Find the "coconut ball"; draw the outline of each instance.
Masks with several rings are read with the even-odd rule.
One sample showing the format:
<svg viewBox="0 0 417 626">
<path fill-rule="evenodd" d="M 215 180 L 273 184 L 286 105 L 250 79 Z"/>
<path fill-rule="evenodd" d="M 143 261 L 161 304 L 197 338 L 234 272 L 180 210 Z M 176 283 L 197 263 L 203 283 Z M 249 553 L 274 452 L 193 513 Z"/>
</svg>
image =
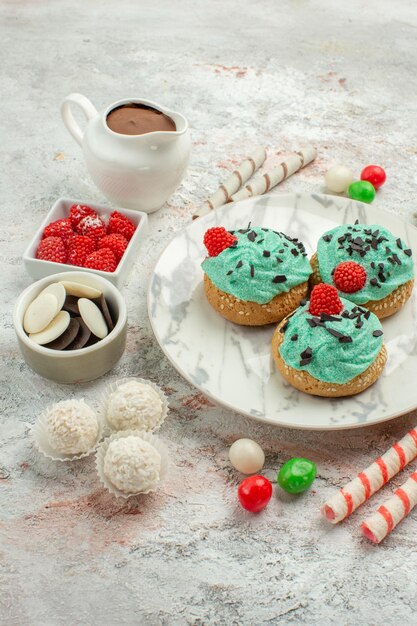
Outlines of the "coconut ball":
<svg viewBox="0 0 417 626">
<path fill-rule="evenodd" d="M 114 430 L 137 430 L 152 431 L 159 423 L 162 417 L 163 409 L 163 404 L 161 398 L 151 385 L 133 380 L 122 384 L 113 392 L 109 396 L 107 404 L 107 421 Z"/>
<path fill-rule="evenodd" d="M 106 477 L 116 488 L 125 493 L 136 493 L 154 489 L 160 480 L 161 464 L 161 455 L 152 445 L 138 436 L 132 435 L 125 437 L 121 437 L 110 442 L 104 458 L 103 472 Z"/>
<path fill-rule="evenodd" d="M 99 432 L 99 427 L 97 417 L 94 411 L 82 400 L 66 400 L 57 403 L 47 410 L 45 415 L 47 438 L 51 447 L 58 452 L 65 454 L 76 454 L 86 452 L 94 446 L 97 440 Z"/>
</svg>

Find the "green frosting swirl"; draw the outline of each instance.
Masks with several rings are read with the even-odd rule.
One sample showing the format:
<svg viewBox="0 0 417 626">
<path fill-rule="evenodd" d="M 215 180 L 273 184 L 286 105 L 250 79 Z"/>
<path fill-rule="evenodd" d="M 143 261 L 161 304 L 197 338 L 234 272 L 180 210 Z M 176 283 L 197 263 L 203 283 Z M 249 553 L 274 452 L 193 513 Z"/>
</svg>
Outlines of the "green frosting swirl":
<svg viewBox="0 0 417 626">
<path fill-rule="evenodd" d="M 342 298 L 344 309 L 340 315 L 328 316 L 314 316 L 308 312 L 309 303 L 298 308 L 283 328 L 285 333 L 283 342 L 279 349 L 280 355 L 289 366 L 297 370 L 306 371 L 315 378 L 324 382 L 340 384 L 345 384 L 366 370 L 375 360 L 382 346 L 382 327 L 377 317 L 372 313 Z"/>
<path fill-rule="evenodd" d="M 307 281 L 312 271 L 303 244 L 296 239 L 292 239 L 286 235 L 266 228 L 254 227 L 235 231 L 231 231 L 237 238 L 237 245 L 225 249 L 218 256 L 205 258 L 201 267 L 218 289 L 232 295 L 241 300 L 263 304 L 267 303 L 280 293 L 287 292 L 295 286 Z"/>
<path fill-rule="evenodd" d="M 341 225 L 325 233 L 318 242 L 317 251 L 318 265 L 323 282 L 333 284 L 332 273 L 334 269 L 339 263 L 347 261 L 355 261 L 364 267 L 367 275 L 365 286 L 360 291 L 343 295 L 354 303 L 359 304 L 382 299 L 394 291 L 397 287 L 413 278 L 414 274 L 414 265 L 411 255 L 411 251 L 405 243 L 383 227 L 375 224 L 371 225 L 357 224 L 353 225 Z"/>
</svg>

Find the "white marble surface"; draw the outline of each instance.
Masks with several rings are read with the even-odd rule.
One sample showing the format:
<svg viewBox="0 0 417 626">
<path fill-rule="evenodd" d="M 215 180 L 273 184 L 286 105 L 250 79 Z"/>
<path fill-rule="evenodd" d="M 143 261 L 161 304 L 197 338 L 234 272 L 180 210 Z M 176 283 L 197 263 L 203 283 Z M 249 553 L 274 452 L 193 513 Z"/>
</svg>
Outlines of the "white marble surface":
<svg viewBox="0 0 417 626">
<path fill-rule="evenodd" d="M 328 528 L 318 515 L 319 504 L 417 422 L 415 413 L 379 427 L 324 434 L 267 427 L 213 406 L 178 376 L 155 343 L 147 318 L 145 296 L 151 267 L 174 233 L 188 222 L 192 210 L 215 188 L 217 183 L 256 142 L 269 147 L 269 166 L 277 162 L 276 152 L 307 142 L 316 145 L 320 156 L 314 164 L 282 185 L 282 190 L 320 192 L 324 171 L 337 160 L 359 169 L 370 161 L 383 164 L 389 177 L 375 204 L 413 221 L 417 157 L 415 116 L 417 7 L 412 0 L 369 2 L 330 3 L 325 0 L 243 1 L 128 2 L 34 1 L 0 2 L 1 68 L 2 81 L 1 204 L 2 343 L 0 443 L 0 623 L 8 626 L 209 624 L 326 624 L 358 625 L 415 623 L 416 567 L 415 532 L 417 513 L 413 512 L 380 547 L 371 545 L 359 538 L 359 522 L 405 479 L 401 476 L 339 528 Z M 193 153 L 185 183 L 151 222 L 150 234 L 125 289 L 130 314 L 127 351 L 119 365 L 106 379 L 78 388 L 52 384 L 31 373 L 21 360 L 10 321 L 16 295 L 30 282 L 21 265 L 21 253 L 52 202 L 60 195 L 79 196 L 97 202 L 103 201 L 86 174 L 79 149 L 60 123 L 58 111 L 60 100 L 74 89 L 87 94 L 99 108 L 128 94 L 153 98 L 185 113 L 193 129 Z M 39 411 L 53 400 L 82 396 L 92 403 L 110 379 L 137 374 L 159 382 L 170 396 L 172 411 L 161 432 L 172 453 L 170 476 L 162 491 L 136 502 L 120 503 L 104 493 L 95 477 L 93 459 L 67 467 L 40 458 L 30 446 L 29 429 Z M 253 437 L 263 445 L 267 456 L 265 474 L 272 479 L 281 463 L 294 455 L 305 455 L 318 463 L 318 477 L 311 492 L 297 499 L 277 492 L 264 514 L 252 518 L 236 506 L 235 488 L 239 478 L 227 463 L 227 447 L 239 436 Z"/>
</svg>

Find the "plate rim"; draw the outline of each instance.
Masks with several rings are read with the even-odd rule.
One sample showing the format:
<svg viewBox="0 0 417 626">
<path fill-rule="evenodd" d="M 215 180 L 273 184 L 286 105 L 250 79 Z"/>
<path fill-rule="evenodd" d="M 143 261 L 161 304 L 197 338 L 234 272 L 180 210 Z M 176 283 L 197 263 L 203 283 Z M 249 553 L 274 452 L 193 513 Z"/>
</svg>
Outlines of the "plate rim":
<svg viewBox="0 0 417 626">
<path fill-rule="evenodd" d="M 196 385 L 188 375 L 174 360 L 159 340 L 150 310 L 151 306 L 151 291 L 152 283 L 159 261 L 176 238 L 182 235 L 187 228 L 195 222 L 191 221 L 175 234 L 157 257 L 152 269 L 147 288 L 147 312 L 152 331 L 157 342 L 162 351 L 177 372 L 194 388 L 209 398 L 215 406 L 223 407 L 240 416 L 276 427 L 296 430 L 315 431 L 322 431 L 326 432 L 364 428 L 373 426 L 399 418 L 417 409 L 417 399 L 414 405 L 399 413 L 386 415 L 367 423 L 359 422 L 355 424 L 339 425 L 334 424 L 313 426 L 296 423 L 290 423 L 283 421 L 277 422 L 276 420 L 265 416 L 254 415 L 243 410 L 238 410 L 226 401 L 212 395 L 212 393 Z M 292 199 L 319 198 L 352 202 L 352 199 L 343 196 L 311 192 L 284 192 L 271 195 L 268 199 L 272 201 L 278 196 L 283 199 L 287 197 Z M 378 207 L 379 211 L 406 223 L 408 228 L 415 230 L 417 235 L 417 227 L 400 216 L 385 209 Z M 239 202 L 230 203 L 226 205 L 229 209 L 234 205 L 251 202 L 263 196 L 249 198 Z M 354 202 L 365 210 L 369 205 L 355 200 Z M 224 207 L 217 207 L 220 211 Z"/>
</svg>

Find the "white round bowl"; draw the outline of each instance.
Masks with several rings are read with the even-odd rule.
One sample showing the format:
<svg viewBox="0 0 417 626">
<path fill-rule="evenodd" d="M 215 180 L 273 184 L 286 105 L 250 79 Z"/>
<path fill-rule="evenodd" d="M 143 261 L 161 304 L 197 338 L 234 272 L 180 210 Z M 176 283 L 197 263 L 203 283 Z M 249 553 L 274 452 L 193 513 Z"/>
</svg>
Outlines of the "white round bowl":
<svg viewBox="0 0 417 626">
<path fill-rule="evenodd" d="M 127 311 L 125 301 L 119 290 L 105 278 L 85 271 L 74 271 L 51 275 L 40 280 L 31 285 L 21 293 L 16 302 L 13 317 L 14 326 L 21 352 L 26 363 L 35 371 L 44 377 L 60 383 L 79 383 L 93 380 L 103 375 L 113 367 L 121 357 L 125 349 L 127 328 Z M 23 329 L 23 317 L 28 306 L 44 288 L 50 284 L 61 280 L 79 282 L 98 289 L 103 293 L 114 317 L 117 321 L 114 328 L 106 337 L 95 344 L 81 349 L 69 351 L 58 351 L 33 343 Z"/>
</svg>

